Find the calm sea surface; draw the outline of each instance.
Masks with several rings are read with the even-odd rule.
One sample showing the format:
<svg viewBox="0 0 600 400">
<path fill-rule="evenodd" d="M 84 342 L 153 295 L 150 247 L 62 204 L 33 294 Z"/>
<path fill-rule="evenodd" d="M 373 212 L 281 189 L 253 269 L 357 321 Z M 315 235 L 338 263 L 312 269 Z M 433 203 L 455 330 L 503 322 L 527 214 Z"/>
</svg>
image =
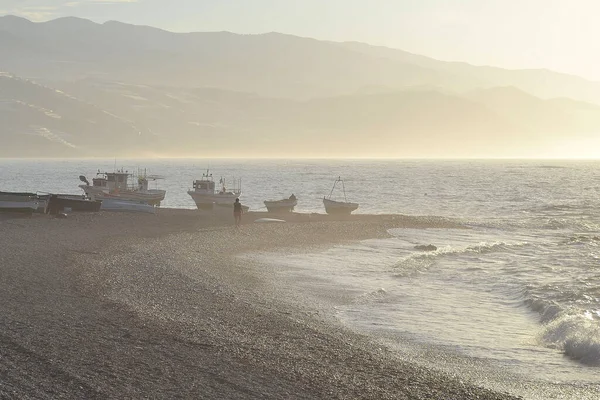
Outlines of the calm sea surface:
<svg viewBox="0 0 600 400">
<path fill-rule="evenodd" d="M 391 230 L 392 239 L 369 240 L 312 254 L 252 254 L 262 262 L 287 266 L 279 269 L 290 278 L 298 277 L 300 290 L 315 291 L 328 287 L 347 291 L 354 299 L 334 312 L 350 328 L 373 336 L 417 362 L 463 376 L 487 387 L 508 391 L 532 399 L 600 399 L 600 161 L 408 161 L 212 160 L 210 164 L 213 175 L 231 182 L 233 178 L 242 178 L 242 202 L 253 210 L 263 210 L 263 200 L 284 198 L 293 193 L 299 198 L 298 211 L 323 211 L 322 198 L 330 192 L 335 177 L 343 176 L 348 200 L 360 203 L 360 213 L 397 213 L 422 216 L 430 215 L 457 218 L 472 229 L 464 230 Z M 209 164 L 207 160 L 174 160 L 0 160 L 0 190 L 80 193 L 78 175 L 93 177 L 98 170 L 147 168 L 148 173 L 166 177 L 157 186 L 168 191 L 163 207 L 195 208 L 186 192 Z M 427 253 L 416 250 L 415 245 L 432 243 L 439 250 Z M 333 195 L 344 198 L 340 190 Z"/>
</svg>

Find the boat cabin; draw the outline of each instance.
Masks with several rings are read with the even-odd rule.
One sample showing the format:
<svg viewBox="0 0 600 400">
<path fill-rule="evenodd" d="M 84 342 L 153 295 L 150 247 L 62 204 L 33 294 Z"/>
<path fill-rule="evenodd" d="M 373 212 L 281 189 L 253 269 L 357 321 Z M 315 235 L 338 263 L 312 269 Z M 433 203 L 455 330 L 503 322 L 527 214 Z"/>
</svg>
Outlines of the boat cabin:
<svg viewBox="0 0 600 400">
<path fill-rule="evenodd" d="M 193 190 L 196 192 L 210 194 L 214 194 L 215 190 L 215 183 L 212 179 L 212 175 L 203 175 L 202 179 L 193 181 Z"/>
<path fill-rule="evenodd" d="M 215 183 L 213 181 L 201 180 L 197 180 L 193 182 L 193 188 L 196 190 L 207 191 L 214 192 L 215 187 Z"/>
<path fill-rule="evenodd" d="M 126 171 L 120 171 L 116 172 L 99 173 L 98 177 L 92 179 L 93 187 L 105 188 L 111 191 L 128 190 L 128 178 L 130 174 Z"/>
</svg>

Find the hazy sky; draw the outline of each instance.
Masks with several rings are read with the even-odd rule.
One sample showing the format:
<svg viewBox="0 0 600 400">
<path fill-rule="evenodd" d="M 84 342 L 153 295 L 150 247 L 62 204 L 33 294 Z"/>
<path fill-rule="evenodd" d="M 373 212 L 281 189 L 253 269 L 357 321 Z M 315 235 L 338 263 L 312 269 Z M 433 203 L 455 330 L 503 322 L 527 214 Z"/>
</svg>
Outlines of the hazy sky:
<svg viewBox="0 0 600 400">
<path fill-rule="evenodd" d="M 445 60 L 454 60 L 512 68 L 547 68 L 600 80 L 600 22 L 600 0 L 0 0 L 0 14 L 17 14 L 39 22 L 62 16 L 77 16 L 100 22 L 111 20 L 155 26 L 173 31 L 218 31 L 225 30 L 240 33 L 260 33 L 274 31 L 337 41 L 354 40 L 393 47 Z"/>
</svg>

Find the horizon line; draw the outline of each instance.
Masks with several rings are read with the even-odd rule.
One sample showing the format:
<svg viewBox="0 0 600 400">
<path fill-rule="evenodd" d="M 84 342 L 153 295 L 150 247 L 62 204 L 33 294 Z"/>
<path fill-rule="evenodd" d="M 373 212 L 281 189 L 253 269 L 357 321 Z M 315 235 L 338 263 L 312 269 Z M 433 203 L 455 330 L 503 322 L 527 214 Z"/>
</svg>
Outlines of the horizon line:
<svg viewBox="0 0 600 400">
<path fill-rule="evenodd" d="M 239 157 L 223 156 L 158 156 L 151 157 L 127 156 L 125 157 L 117 157 L 115 159 L 132 160 L 222 160 L 236 161 L 259 160 L 314 160 L 325 161 L 330 160 L 353 161 L 361 161 L 366 160 L 381 161 L 600 161 L 600 157 L 387 157 L 365 156 L 331 157 L 297 157 L 293 156 L 289 157 L 251 157 L 243 156 Z M 107 156 L 90 156 L 88 157 L 0 157 L 0 161 L 9 160 L 32 160 L 41 161 L 64 160 L 110 160 L 114 161 L 115 157 Z"/>
</svg>

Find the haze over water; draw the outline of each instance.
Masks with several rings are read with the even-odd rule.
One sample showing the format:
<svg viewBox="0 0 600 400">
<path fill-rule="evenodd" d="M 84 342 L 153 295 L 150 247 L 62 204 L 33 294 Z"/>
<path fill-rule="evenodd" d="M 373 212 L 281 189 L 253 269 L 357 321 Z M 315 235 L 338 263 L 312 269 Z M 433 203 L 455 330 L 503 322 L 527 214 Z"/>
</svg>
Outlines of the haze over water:
<svg viewBox="0 0 600 400">
<path fill-rule="evenodd" d="M 229 180 L 234 176 L 242 179 L 242 202 L 254 210 L 263 210 L 262 201 L 295 195 L 299 198 L 298 212 L 323 212 L 322 201 L 338 175 L 344 178 L 348 200 L 360 203 L 360 213 L 395 213 L 422 216 L 432 215 L 453 218 L 467 225 L 467 230 L 392 230 L 390 239 L 366 241 L 312 254 L 260 254 L 247 257 L 281 266 L 281 278 L 299 278 L 298 290 L 320 298 L 325 290 L 344 291 L 352 300 L 329 310 L 348 326 L 375 336 L 418 362 L 468 377 L 483 385 L 538 399 L 566 398 L 595 399 L 600 395 L 597 376 L 600 363 L 600 295 L 598 291 L 600 247 L 598 205 L 600 161 L 481 161 L 261 160 L 245 161 L 223 160 L 117 160 L 117 166 L 127 169 L 148 168 L 148 173 L 166 176 L 159 186 L 167 190 L 164 206 L 194 208 L 186 191 L 210 164 L 213 175 Z M 1 160 L 2 190 L 24 190 L 78 193 L 79 174 L 92 178 L 97 168 L 113 170 L 115 160 L 67 160 L 55 161 Z M 414 249 L 414 245 L 433 244 L 439 249 L 428 254 Z"/>
<path fill-rule="evenodd" d="M 0 13 L 0 191 L 82 194 L 79 176 L 92 180 L 97 172 L 118 169 L 165 177 L 150 185 L 168 191 L 162 208 L 197 208 L 187 192 L 206 170 L 229 188 L 241 178 L 241 201 L 253 211 L 266 211 L 263 202 L 296 196 L 301 213 L 324 213 L 323 201 L 338 176 L 344 179 L 345 189 L 332 192 L 333 199 L 360 203 L 356 213 L 409 215 L 431 220 L 430 215 L 450 219 L 466 229 L 391 229 L 387 239 L 373 239 L 326 248 L 240 255 L 270 273 L 263 274 L 293 299 L 299 297 L 345 326 L 368 336 L 410 362 L 437 369 L 484 387 L 533 399 L 600 399 L 600 161 L 584 161 L 600 158 L 600 55 L 594 40 L 600 33 L 598 0 L 450 1 L 278 0 L 233 1 L 179 0 L 174 8 L 159 0 L 3 0 Z M 569 158 L 581 160 L 499 160 L 503 158 Z M 415 247 L 432 244 L 436 250 L 426 252 Z M 390 376 L 377 376 L 387 388 Z M 46 219 L 53 234 L 56 221 Z M 391 159 L 349 159 L 356 156 Z"/>
</svg>

